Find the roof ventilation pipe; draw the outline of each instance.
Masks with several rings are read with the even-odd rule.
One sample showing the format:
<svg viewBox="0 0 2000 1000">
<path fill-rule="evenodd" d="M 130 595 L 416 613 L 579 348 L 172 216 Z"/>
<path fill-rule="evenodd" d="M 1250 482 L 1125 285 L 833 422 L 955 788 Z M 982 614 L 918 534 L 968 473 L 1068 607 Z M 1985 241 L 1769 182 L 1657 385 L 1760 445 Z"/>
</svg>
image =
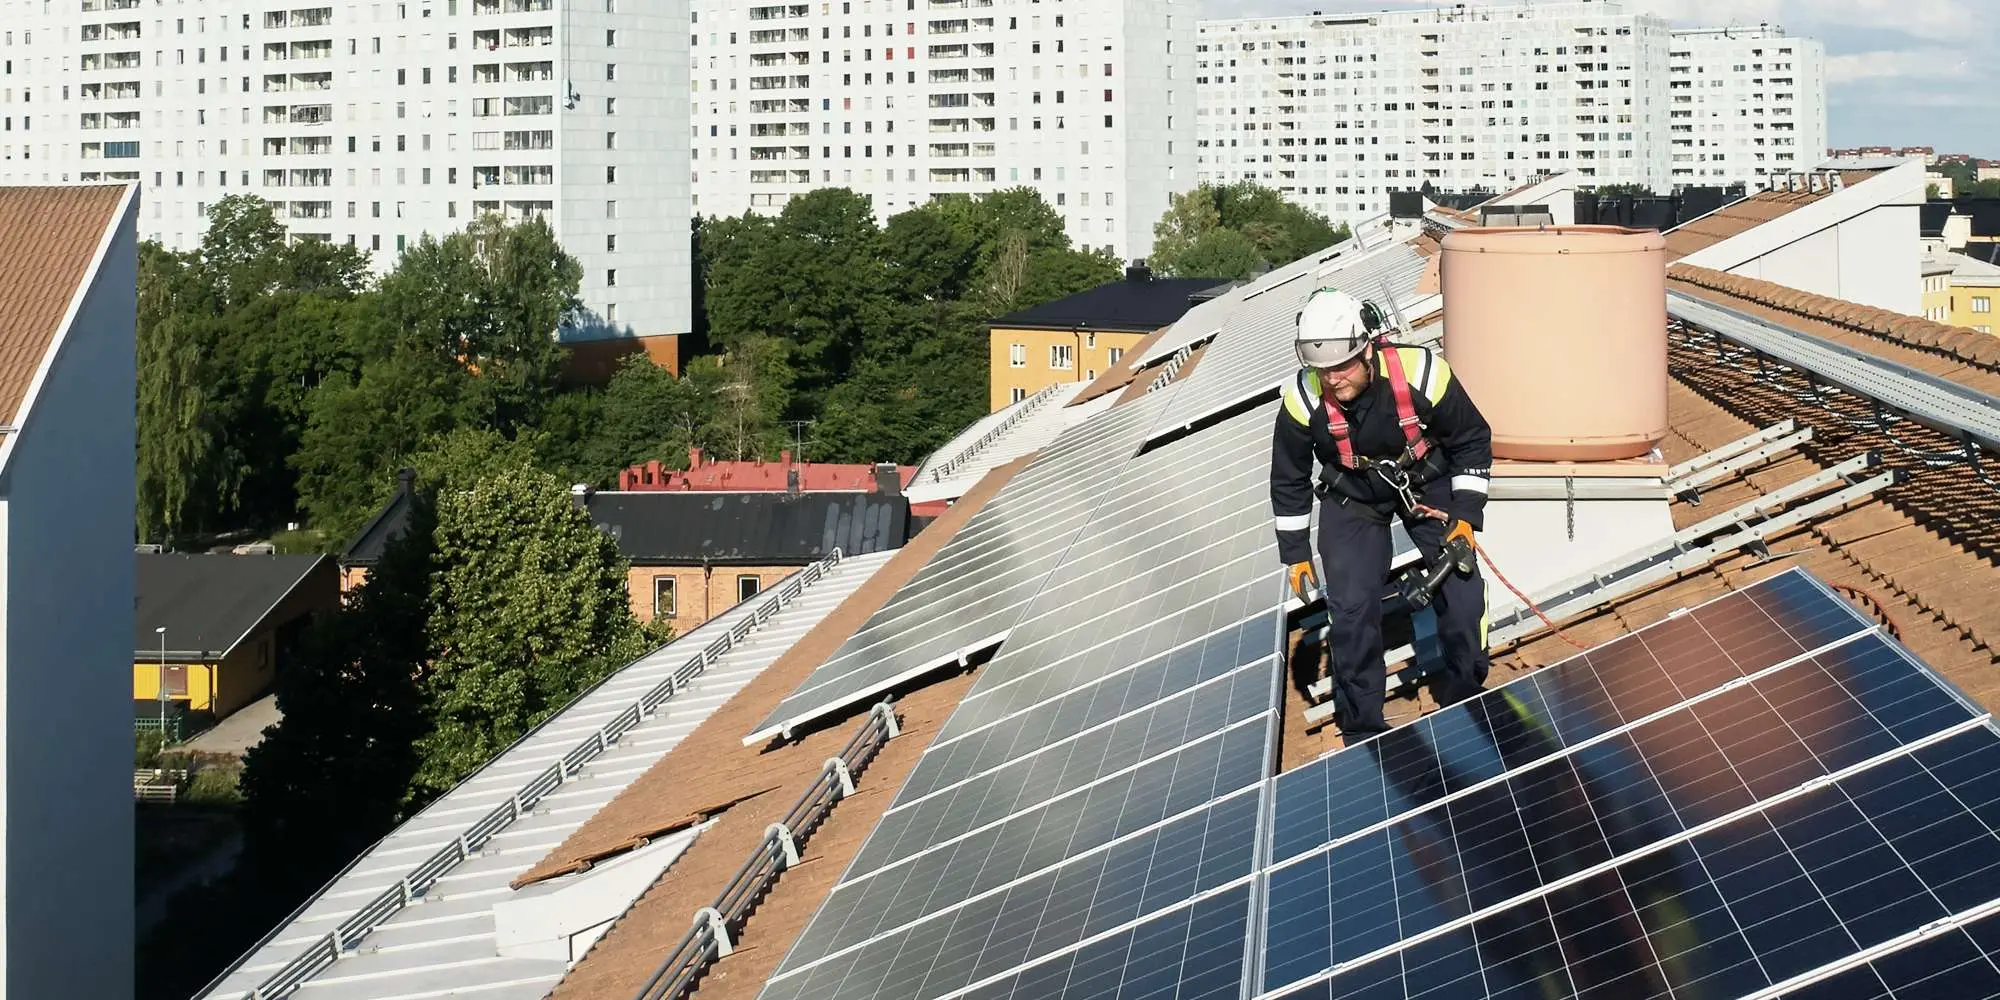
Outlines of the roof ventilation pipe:
<svg viewBox="0 0 2000 1000">
<path fill-rule="evenodd" d="M 1459 229 L 1443 239 L 1441 270 L 1445 308 L 1443 352 L 1491 424 L 1495 457 L 1530 462 L 1575 462 L 1632 459 L 1647 455 L 1667 434 L 1667 363 L 1664 240 L 1657 231 L 1600 226 Z"/>
</svg>

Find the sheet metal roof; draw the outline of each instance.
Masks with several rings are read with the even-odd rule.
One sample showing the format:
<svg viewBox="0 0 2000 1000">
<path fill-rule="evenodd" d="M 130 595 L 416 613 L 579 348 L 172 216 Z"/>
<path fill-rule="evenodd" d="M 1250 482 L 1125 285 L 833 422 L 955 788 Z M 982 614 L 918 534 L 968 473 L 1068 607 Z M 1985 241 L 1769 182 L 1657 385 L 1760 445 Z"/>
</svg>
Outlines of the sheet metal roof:
<svg viewBox="0 0 2000 1000">
<path fill-rule="evenodd" d="M 238 555 L 136 553 L 136 604 L 133 623 L 135 658 L 159 655 L 161 637 L 154 629 L 165 626 L 169 658 L 205 660 L 220 659 L 255 630 L 286 596 L 317 572 L 324 578 L 317 582 L 335 592 L 338 586 L 332 561 L 326 556 Z"/>
<path fill-rule="evenodd" d="M 362 940 L 354 954 L 310 980 L 299 996 L 343 1000 L 401 1000 L 445 995 L 498 1000 L 531 1000 L 544 996 L 566 972 L 566 962 L 502 957 L 498 952 L 493 906 L 510 898 L 509 881 L 594 815 L 822 620 L 891 557 L 885 553 L 847 559 L 717 661 L 704 673 L 522 818 L 492 839 L 478 857 L 455 868 L 414 905 Z M 520 788 L 533 777 L 763 603 L 755 599 L 732 609 L 617 672 L 389 835 L 262 944 L 205 996 L 235 998 L 249 991 Z"/>
</svg>

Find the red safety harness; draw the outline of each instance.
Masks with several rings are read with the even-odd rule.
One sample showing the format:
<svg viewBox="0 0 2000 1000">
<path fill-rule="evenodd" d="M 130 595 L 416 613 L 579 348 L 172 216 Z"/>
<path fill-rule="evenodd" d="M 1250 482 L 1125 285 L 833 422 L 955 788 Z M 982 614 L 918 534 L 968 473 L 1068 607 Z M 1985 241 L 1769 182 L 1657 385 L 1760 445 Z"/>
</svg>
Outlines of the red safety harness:
<svg viewBox="0 0 2000 1000">
<path fill-rule="evenodd" d="M 1422 460 L 1429 451 L 1430 444 L 1415 410 L 1411 388 L 1398 351 L 1386 345 L 1379 345 L 1378 350 L 1393 396 L 1399 423 L 1405 435 L 1406 451 L 1395 464 L 1404 469 Z M 1322 384 L 1322 402 L 1328 418 L 1329 428 L 1341 465 L 1352 471 L 1361 471 L 1362 465 L 1356 460 L 1350 426 L 1337 402 L 1325 394 Z"/>
</svg>

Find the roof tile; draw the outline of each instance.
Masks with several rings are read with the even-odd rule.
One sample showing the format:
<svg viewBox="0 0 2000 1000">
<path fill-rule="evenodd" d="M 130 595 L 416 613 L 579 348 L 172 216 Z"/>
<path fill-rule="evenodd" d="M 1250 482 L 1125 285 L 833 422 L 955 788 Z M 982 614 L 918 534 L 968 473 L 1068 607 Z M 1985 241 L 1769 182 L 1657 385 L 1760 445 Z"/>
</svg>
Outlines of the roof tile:
<svg viewBox="0 0 2000 1000">
<path fill-rule="evenodd" d="M 16 248 L 5 268 L 0 268 L 0 424 L 15 424 L 30 386 L 92 264 L 127 190 L 123 184 L 50 187 L 0 187 L 0 247 Z"/>
</svg>

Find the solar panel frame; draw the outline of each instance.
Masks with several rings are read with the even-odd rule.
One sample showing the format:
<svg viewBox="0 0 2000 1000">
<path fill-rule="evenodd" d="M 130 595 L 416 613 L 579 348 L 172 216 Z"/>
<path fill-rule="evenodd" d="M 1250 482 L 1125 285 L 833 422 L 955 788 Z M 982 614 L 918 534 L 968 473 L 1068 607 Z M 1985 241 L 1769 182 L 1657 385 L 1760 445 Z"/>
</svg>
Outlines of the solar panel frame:
<svg viewBox="0 0 2000 1000">
<path fill-rule="evenodd" d="M 1241 885 L 1110 934 L 1081 947 L 1006 973 L 962 994 L 967 1000 L 1134 1000 L 1171 995 L 1176 1000 L 1223 1000 L 1239 996 L 1244 973 L 1240 942 L 1248 931 L 1250 886 Z"/>
</svg>

